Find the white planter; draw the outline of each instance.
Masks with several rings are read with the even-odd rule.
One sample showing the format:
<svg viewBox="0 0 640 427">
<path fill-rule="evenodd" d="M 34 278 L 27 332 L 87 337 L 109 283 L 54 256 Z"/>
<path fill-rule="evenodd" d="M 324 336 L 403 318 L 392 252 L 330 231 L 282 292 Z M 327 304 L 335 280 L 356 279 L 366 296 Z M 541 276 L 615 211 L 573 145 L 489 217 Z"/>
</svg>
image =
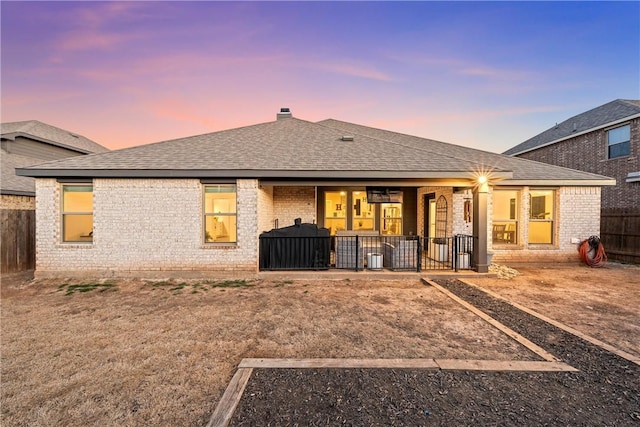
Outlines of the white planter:
<svg viewBox="0 0 640 427">
<path fill-rule="evenodd" d="M 468 253 L 458 253 L 457 256 L 457 265 L 459 269 L 468 269 L 470 265 L 470 254 Z"/>
<path fill-rule="evenodd" d="M 443 262 L 447 262 L 448 260 L 448 245 L 446 244 L 440 244 L 434 243 L 432 244 L 432 248 L 431 257 L 436 261 Z"/>
<path fill-rule="evenodd" d="M 383 255 L 378 253 L 368 253 L 367 256 L 367 268 L 371 270 L 381 270 L 383 266 Z"/>
</svg>

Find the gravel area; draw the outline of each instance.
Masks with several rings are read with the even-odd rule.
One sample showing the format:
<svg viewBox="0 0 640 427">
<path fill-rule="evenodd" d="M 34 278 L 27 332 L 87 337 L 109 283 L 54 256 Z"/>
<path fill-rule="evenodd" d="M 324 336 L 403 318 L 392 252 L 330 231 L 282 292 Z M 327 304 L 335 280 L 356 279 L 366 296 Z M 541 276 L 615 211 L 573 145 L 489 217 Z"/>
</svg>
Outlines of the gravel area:
<svg viewBox="0 0 640 427">
<path fill-rule="evenodd" d="M 640 426 L 640 366 L 617 356 L 517 309 L 457 280 L 436 280 L 439 284 L 542 347 L 580 372 L 500 372 L 391 369 L 255 369 L 230 424 L 234 426 L 314 426 L 357 425 L 386 426 L 459 425 Z"/>
</svg>

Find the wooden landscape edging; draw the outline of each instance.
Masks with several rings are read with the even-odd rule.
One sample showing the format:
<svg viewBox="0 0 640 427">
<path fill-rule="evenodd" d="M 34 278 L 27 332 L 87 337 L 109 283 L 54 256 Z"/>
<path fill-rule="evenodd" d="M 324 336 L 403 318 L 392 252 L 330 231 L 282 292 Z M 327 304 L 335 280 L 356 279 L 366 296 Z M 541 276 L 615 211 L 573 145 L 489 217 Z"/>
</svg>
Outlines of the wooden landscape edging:
<svg viewBox="0 0 640 427">
<path fill-rule="evenodd" d="M 445 359 L 335 359 L 324 358 L 310 359 L 246 358 L 241 360 L 236 373 L 229 384 L 217 406 L 209 422 L 206 427 L 224 427 L 228 426 L 241 399 L 253 369 L 416 369 L 487 371 L 556 372 L 574 372 L 578 370 L 562 362 L 540 361 L 520 361 Z"/>
<path fill-rule="evenodd" d="M 241 398 L 248 381 L 252 373 L 252 368 L 239 368 L 229 384 L 210 419 L 207 427 L 227 426 L 228 425 Z"/>
<path fill-rule="evenodd" d="M 338 369 L 412 369 L 457 370 L 508 371 L 561 371 L 574 372 L 578 370 L 562 362 L 552 361 L 519 361 L 495 360 L 447 359 L 289 359 L 245 358 L 239 365 L 239 369 L 253 368 L 258 369 L 319 369 L 323 368 Z"/>
<path fill-rule="evenodd" d="M 469 281 L 463 279 L 459 279 L 461 282 L 480 290 L 495 298 L 502 300 L 513 306 L 550 324 L 589 342 L 640 366 L 640 357 L 634 355 L 619 349 L 598 339 L 585 334 L 569 326 L 545 316 L 535 311 L 508 299 L 494 292 L 484 288 Z"/>
<path fill-rule="evenodd" d="M 424 282 L 434 287 L 504 333 L 544 359 L 543 361 L 474 360 L 462 359 L 357 359 L 350 358 L 338 359 L 325 358 L 309 359 L 298 358 L 290 359 L 272 358 L 246 358 L 241 360 L 237 370 L 210 418 L 207 427 L 224 427 L 228 426 L 239 403 L 249 380 L 254 369 L 423 369 L 446 370 L 489 371 L 554 372 L 577 372 L 577 369 L 561 361 L 545 350 L 486 314 L 429 279 L 421 278 Z M 541 319 L 555 325 L 554 321 L 540 317 Z M 527 309 L 514 305 L 518 308 L 528 312 Z M 504 299 L 487 291 L 491 295 Z M 471 286 L 475 285 L 463 282 Z"/>
<path fill-rule="evenodd" d="M 541 357 L 548 362 L 559 362 L 561 361 L 544 349 L 491 317 L 477 308 L 436 283 L 426 278 L 421 278 L 424 282 L 434 287 L 470 311 L 527 348 Z"/>
</svg>

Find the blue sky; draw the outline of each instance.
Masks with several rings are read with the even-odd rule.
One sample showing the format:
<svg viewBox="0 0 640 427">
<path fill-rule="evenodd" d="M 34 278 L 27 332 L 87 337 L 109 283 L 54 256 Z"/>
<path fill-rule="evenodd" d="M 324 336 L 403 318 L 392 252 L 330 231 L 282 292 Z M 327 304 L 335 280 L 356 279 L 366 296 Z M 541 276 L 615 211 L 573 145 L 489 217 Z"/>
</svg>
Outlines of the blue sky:
<svg viewBox="0 0 640 427">
<path fill-rule="evenodd" d="M 76 132 L 114 149 L 274 120 L 279 107 L 290 107 L 295 117 L 312 121 L 333 118 L 488 150 L 501 152 L 572 116 L 618 98 L 640 99 L 640 2 L 134 2 L 1 2 L 1 113 L 3 122 L 35 119 Z"/>
</svg>

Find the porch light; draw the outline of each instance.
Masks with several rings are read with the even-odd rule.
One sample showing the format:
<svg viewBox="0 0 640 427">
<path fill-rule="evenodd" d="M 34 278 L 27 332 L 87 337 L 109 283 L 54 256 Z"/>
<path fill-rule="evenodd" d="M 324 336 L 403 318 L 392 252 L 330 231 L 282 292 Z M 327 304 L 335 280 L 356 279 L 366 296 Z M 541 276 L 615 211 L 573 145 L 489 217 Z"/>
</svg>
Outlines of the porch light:
<svg viewBox="0 0 640 427">
<path fill-rule="evenodd" d="M 488 178 L 486 175 L 482 174 L 477 177 L 478 185 L 478 191 L 483 193 L 487 193 L 489 188 L 488 183 Z"/>
</svg>

